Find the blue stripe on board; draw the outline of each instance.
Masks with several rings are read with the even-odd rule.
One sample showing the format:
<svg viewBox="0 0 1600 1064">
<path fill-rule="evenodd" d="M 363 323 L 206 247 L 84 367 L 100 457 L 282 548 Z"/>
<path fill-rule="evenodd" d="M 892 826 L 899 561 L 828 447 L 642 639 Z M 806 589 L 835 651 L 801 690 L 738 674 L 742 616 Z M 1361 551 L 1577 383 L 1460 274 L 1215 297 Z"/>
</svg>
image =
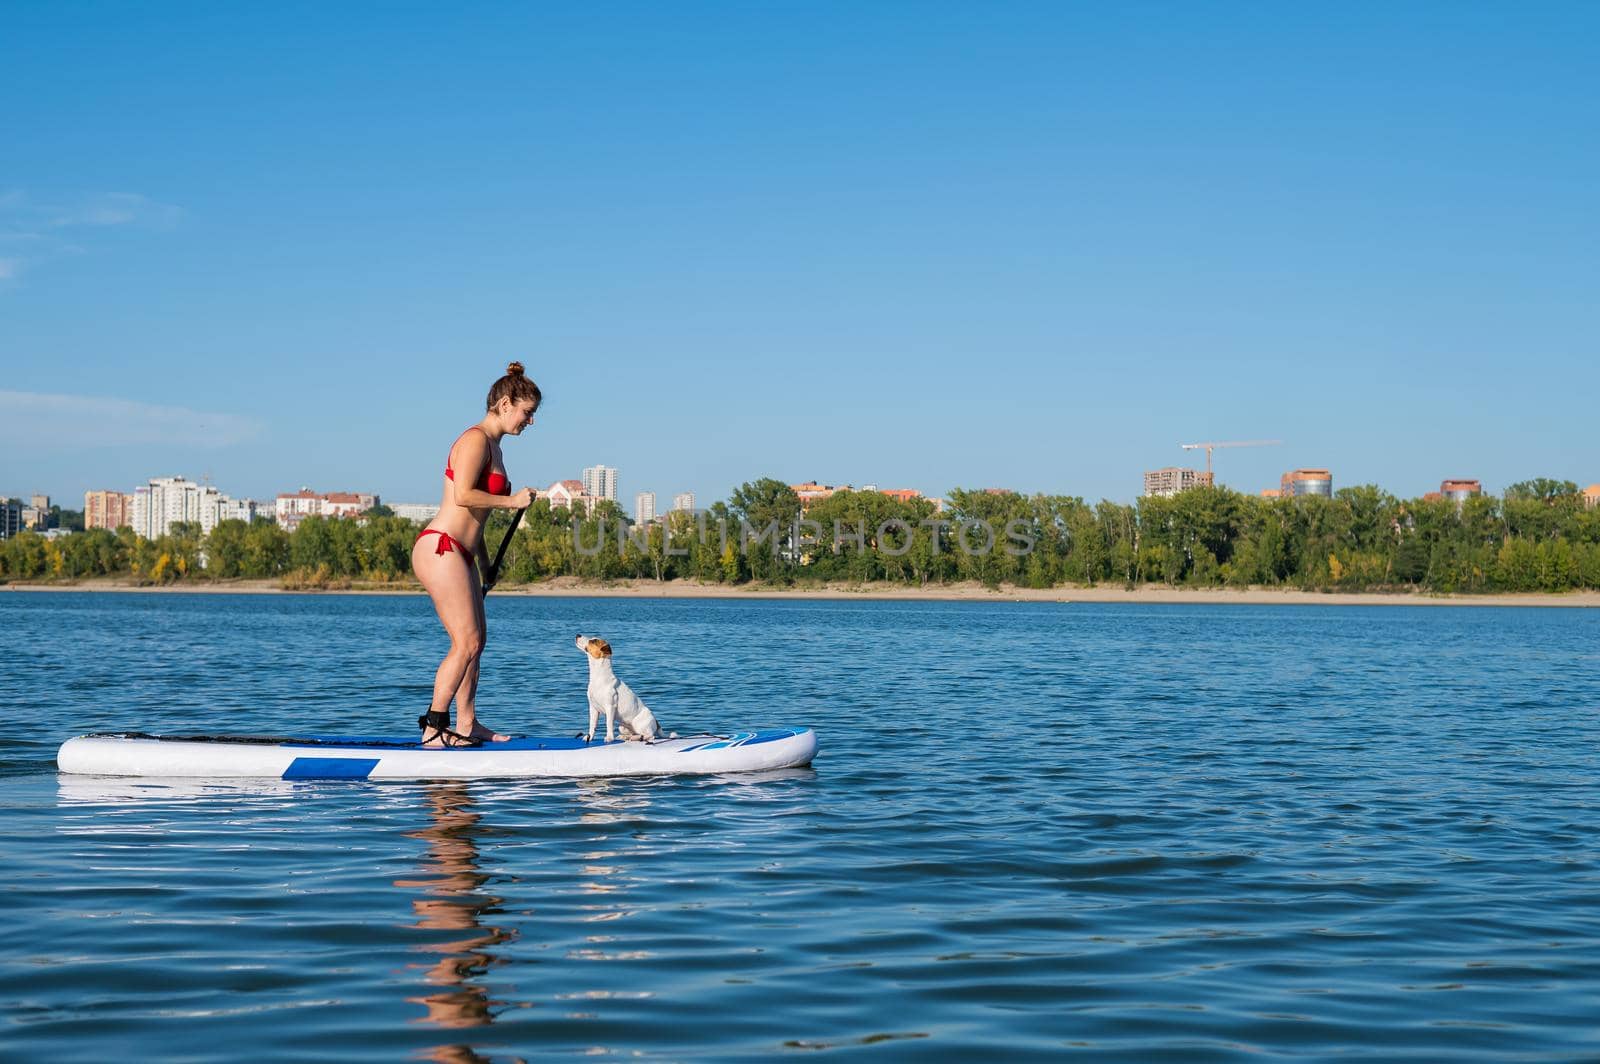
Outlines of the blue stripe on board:
<svg viewBox="0 0 1600 1064">
<path fill-rule="evenodd" d="M 282 779 L 366 779 L 378 764 L 378 759 L 297 757 L 283 773 Z"/>
<path fill-rule="evenodd" d="M 740 732 L 721 740 L 685 748 L 679 751 L 681 753 L 732 748 L 746 745 L 762 733 Z M 774 735 L 773 738 L 786 737 L 792 733 L 786 732 L 780 735 Z"/>
<path fill-rule="evenodd" d="M 801 734 L 801 730 L 787 729 L 776 729 L 759 732 L 742 745 L 746 746 L 759 744 L 797 736 Z"/>
</svg>

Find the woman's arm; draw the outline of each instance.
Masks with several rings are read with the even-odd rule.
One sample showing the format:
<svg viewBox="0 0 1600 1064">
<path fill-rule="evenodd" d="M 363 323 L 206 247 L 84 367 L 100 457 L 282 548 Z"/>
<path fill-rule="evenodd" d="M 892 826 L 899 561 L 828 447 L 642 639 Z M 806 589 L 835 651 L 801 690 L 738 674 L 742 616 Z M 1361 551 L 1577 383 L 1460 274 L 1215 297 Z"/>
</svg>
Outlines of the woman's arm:
<svg viewBox="0 0 1600 1064">
<path fill-rule="evenodd" d="M 451 463 L 454 471 L 452 497 L 458 505 L 469 508 L 521 509 L 530 504 L 529 489 L 524 489 L 509 496 L 497 496 L 475 486 L 492 460 L 487 438 L 482 432 L 470 431 L 456 444 L 455 455 L 459 460 Z"/>
</svg>

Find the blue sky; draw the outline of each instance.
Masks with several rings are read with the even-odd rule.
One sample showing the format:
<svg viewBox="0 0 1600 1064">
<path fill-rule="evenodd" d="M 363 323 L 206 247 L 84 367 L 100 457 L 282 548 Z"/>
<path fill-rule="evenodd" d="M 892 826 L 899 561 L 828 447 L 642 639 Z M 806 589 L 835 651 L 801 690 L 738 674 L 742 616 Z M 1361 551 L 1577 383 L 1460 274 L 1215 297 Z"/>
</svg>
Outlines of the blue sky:
<svg viewBox="0 0 1600 1064">
<path fill-rule="evenodd" d="M 1282 438 L 1282 446 L 1217 453 L 1221 481 L 1254 492 L 1295 466 L 1329 466 L 1338 486 L 1369 482 L 1412 496 L 1451 476 L 1480 477 L 1491 490 L 1533 475 L 1600 481 L 1600 351 L 1600 7 L 1583 4 L 884 4 L 11 4 L 0 21 L 0 495 L 46 491 L 73 507 L 87 488 L 131 488 L 151 475 L 206 475 L 235 497 L 298 489 L 378 491 L 388 501 L 435 501 L 446 451 L 509 358 L 521 359 L 547 395 L 538 424 L 505 450 L 514 481 L 543 485 L 600 462 L 620 468 L 622 493 L 695 491 L 703 503 L 758 475 L 946 491 L 955 485 L 1132 499 L 1144 469 L 1193 462 L 1181 441 Z"/>
</svg>

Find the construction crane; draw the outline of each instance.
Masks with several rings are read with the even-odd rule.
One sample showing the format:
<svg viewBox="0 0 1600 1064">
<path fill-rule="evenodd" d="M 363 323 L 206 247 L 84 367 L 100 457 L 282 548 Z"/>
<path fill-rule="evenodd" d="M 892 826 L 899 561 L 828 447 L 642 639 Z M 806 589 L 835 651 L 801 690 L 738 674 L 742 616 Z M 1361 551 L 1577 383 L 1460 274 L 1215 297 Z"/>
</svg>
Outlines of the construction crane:
<svg viewBox="0 0 1600 1064">
<path fill-rule="evenodd" d="M 1187 450 L 1195 450 L 1204 449 L 1206 453 L 1206 471 L 1209 476 L 1212 472 L 1212 450 L 1218 448 L 1231 448 L 1281 445 L 1282 440 L 1258 440 L 1251 441 L 1205 442 L 1180 444 L 1181 448 Z"/>
</svg>

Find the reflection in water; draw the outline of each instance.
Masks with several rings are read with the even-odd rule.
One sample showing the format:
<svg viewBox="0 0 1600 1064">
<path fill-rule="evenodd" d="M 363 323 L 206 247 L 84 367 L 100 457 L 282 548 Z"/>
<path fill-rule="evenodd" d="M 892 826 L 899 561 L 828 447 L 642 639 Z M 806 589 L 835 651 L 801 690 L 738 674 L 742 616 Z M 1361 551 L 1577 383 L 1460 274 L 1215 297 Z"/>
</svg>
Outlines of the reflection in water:
<svg viewBox="0 0 1600 1064">
<path fill-rule="evenodd" d="M 608 832 L 592 839 L 602 847 L 587 849 L 579 855 L 583 862 L 576 887 L 583 894 L 597 896 L 578 907 L 587 914 L 579 918 L 587 922 L 607 922 L 635 915 L 636 911 L 625 904 L 624 895 L 634 880 L 622 862 L 648 845 L 648 837 L 643 827 L 650 804 L 648 793 L 635 786 L 613 787 L 614 781 L 601 778 L 578 780 L 575 797 L 580 808 L 579 823 L 595 827 L 608 828 L 638 821 L 640 828 L 630 840 L 627 834 Z M 618 959 L 615 955 L 591 948 L 568 954 L 593 959 Z M 614 936 L 591 934 L 585 938 L 591 944 L 611 942 Z M 625 959 L 638 959 L 650 955 L 640 952 Z"/>
<path fill-rule="evenodd" d="M 636 916 L 639 911 L 632 902 L 639 879 L 630 867 L 632 859 L 650 852 L 653 845 L 647 813 L 652 803 L 647 788 L 634 781 L 591 779 L 578 781 L 573 795 L 579 822 L 598 831 L 587 838 L 585 848 L 576 855 L 581 862 L 573 890 L 584 899 L 575 903 L 575 918 L 583 923 L 606 924 Z M 615 945 L 625 932 L 622 928 L 592 928 L 583 935 L 583 944 L 568 948 L 567 959 L 601 961 L 647 961 L 657 956 L 653 951 L 620 949 Z M 655 996 L 649 989 L 620 993 L 611 988 L 591 988 L 569 995 L 593 1001 L 626 997 L 643 999 Z M 568 1014 L 579 1018 L 595 1015 L 586 1011 Z"/>
<path fill-rule="evenodd" d="M 425 1007 L 424 1022 L 448 1029 L 490 1025 L 504 1003 L 492 1000 L 481 981 L 491 967 L 506 962 L 491 950 L 516 938 L 515 932 L 486 924 L 483 917 L 500 912 L 501 898 L 481 891 L 491 877 L 481 870 L 475 835 L 480 817 L 465 783 L 440 783 L 427 786 L 427 797 L 432 816 L 430 825 L 408 836 L 424 840 L 429 845 L 420 877 L 395 881 L 396 887 L 419 891 L 411 904 L 418 920 L 411 927 L 432 931 L 462 932 L 461 936 L 419 945 L 416 950 L 439 958 L 425 967 L 425 981 L 436 990 L 407 1000 Z M 466 1045 L 439 1046 L 427 1054 L 432 1059 L 449 1063 L 485 1060 Z"/>
<path fill-rule="evenodd" d="M 603 1002 L 642 1001 L 656 997 L 647 970 L 621 980 L 615 966 L 642 962 L 645 970 L 661 960 L 657 950 L 640 947 L 632 920 L 642 912 L 640 863 L 658 855 L 664 845 L 651 818 L 652 785 L 635 780 L 583 779 L 564 784 L 550 845 L 521 851 L 546 880 L 550 871 L 559 870 L 545 897 L 544 915 L 551 924 L 551 941 L 531 944 L 536 951 L 558 944 L 566 960 L 599 962 L 590 978 L 579 977 L 554 998 L 567 1004 L 564 1020 L 601 1020 Z M 415 1022 L 452 1031 L 493 1026 L 510 1010 L 526 1006 L 490 997 L 489 969 L 510 963 L 507 944 L 519 940 L 506 911 L 508 898 L 490 891 L 489 884 L 506 882 L 504 867 L 485 868 L 478 844 L 486 829 L 479 799 L 465 782 L 438 782 L 424 787 L 430 823 L 407 835 L 427 844 L 418 874 L 394 882 L 407 893 L 416 919 L 409 927 L 430 933 L 429 940 L 412 948 L 429 959 L 413 968 L 421 972 L 427 991 L 406 1000 L 423 1008 Z M 489 1061 L 481 1036 L 475 1046 L 464 1040 L 430 1047 L 425 1058 L 452 1064 Z M 487 809 L 520 807 L 501 790 Z M 737 841 L 710 844 L 740 847 Z"/>
</svg>

